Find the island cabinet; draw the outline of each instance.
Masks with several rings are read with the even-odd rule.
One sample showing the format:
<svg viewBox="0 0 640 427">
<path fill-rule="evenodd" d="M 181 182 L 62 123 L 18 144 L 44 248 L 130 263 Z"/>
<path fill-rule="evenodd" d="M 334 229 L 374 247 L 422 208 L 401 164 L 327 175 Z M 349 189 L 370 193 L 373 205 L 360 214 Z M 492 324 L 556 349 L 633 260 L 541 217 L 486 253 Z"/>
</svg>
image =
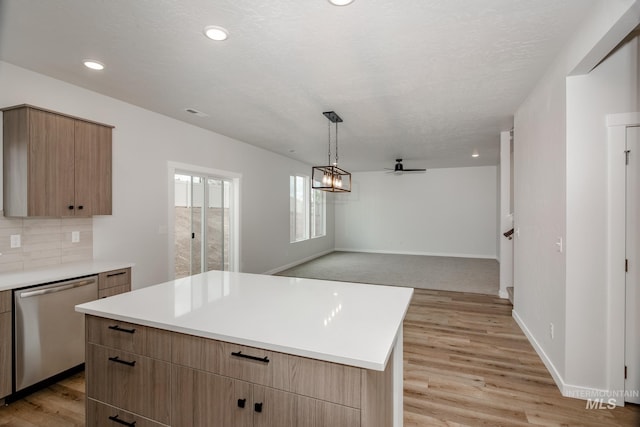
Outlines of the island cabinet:
<svg viewBox="0 0 640 427">
<path fill-rule="evenodd" d="M 244 427 L 388 427 L 392 425 L 392 370 L 375 371 L 256 348 L 87 315 L 87 426 L 110 425 L 115 417 L 120 425 L 146 425 Z"/>
<path fill-rule="evenodd" d="M 11 394 L 12 362 L 12 356 L 11 352 L 12 346 L 12 323 L 11 300 L 11 291 L 1 291 L 0 294 L 0 400 Z"/>
<path fill-rule="evenodd" d="M 116 270 L 99 273 L 98 278 L 98 298 L 104 298 L 131 291 L 131 268 L 124 268 Z"/>
<path fill-rule="evenodd" d="M 4 215 L 12 217 L 56 217 L 110 215 L 112 210 L 112 126 L 97 123 L 27 105 L 21 105 L 3 109 L 4 197 Z"/>
</svg>

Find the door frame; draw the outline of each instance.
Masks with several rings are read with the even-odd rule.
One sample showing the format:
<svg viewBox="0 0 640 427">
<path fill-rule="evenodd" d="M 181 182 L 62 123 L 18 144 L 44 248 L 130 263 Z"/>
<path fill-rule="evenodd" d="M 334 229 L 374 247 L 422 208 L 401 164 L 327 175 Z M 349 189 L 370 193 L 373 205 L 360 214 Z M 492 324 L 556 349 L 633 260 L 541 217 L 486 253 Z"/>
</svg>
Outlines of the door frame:
<svg viewBox="0 0 640 427">
<path fill-rule="evenodd" d="M 169 280 L 175 280 L 175 174 L 184 172 L 227 180 L 232 182 L 231 213 L 230 235 L 231 257 L 229 265 L 229 271 L 239 272 L 241 263 L 240 258 L 241 254 L 240 247 L 240 194 L 242 174 L 238 173 L 177 162 L 168 161 L 168 219 L 167 223 L 168 247 L 168 274 Z"/>
<path fill-rule="evenodd" d="M 607 220 L 607 261 L 608 301 L 607 305 L 608 315 L 608 341 L 607 345 L 608 371 L 608 398 L 614 399 L 617 406 L 624 406 L 624 399 L 625 383 L 624 379 L 625 353 L 625 284 L 626 274 L 623 267 L 626 254 L 626 173 L 625 156 L 627 127 L 640 126 L 640 112 L 628 113 L 607 115 L 606 122 L 608 129 L 608 197 Z"/>
</svg>

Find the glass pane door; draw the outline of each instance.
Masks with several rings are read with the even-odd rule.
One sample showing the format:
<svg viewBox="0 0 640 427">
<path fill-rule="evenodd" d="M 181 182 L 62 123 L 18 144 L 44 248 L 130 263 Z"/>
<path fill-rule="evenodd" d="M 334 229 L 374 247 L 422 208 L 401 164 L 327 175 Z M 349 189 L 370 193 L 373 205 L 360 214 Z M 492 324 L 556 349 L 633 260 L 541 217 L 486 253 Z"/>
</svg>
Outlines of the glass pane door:
<svg viewBox="0 0 640 427">
<path fill-rule="evenodd" d="M 175 175 L 175 279 L 211 270 L 229 270 L 231 263 L 230 255 L 231 231 L 232 182 L 218 178 L 181 173 Z"/>
</svg>

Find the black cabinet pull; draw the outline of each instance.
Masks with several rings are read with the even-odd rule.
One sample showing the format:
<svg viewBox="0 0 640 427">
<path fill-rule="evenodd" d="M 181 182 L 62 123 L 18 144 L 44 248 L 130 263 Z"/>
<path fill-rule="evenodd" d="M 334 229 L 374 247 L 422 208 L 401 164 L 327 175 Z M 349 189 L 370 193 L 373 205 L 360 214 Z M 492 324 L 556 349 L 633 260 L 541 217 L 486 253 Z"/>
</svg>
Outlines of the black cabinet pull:
<svg viewBox="0 0 640 427">
<path fill-rule="evenodd" d="M 129 366 L 134 367 L 136 363 L 136 361 L 127 361 L 119 359 L 118 355 L 114 357 L 109 357 L 108 360 L 114 362 L 122 364 Z"/>
<path fill-rule="evenodd" d="M 262 357 L 253 356 L 244 354 L 240 351 L 236 352 L 232 352 L 231 355 L 237 357 L 248 359 L 265 363 L 269 364 L 269 360 L 267 356 L 260 358 Z"/>
<path fill-rule="evenodd" d="M 108 419 L 116 423 L 130 427 L 135 427 L 136 423 L 136 421 L 131 422 L 127 422 L 118 418 L 120 417 L 117 415 L 113 416 L 109 416 Z"/>
<path fill-rule="evenodd" d="M 108 273 L 107 276 L 108 277 L 112 277 L 126 274 L 128 272 L 124 271 L 119 271 L 121 272 L 112 273 Z"/>
<path fill-rule="evenodd" d="M 107 327 L 109 328 L 109 329 L 121 332 L 129 333 L 131 334 L 135 333 L 136 329 L 135 328 L 131 329 L 129 329 L 123 328 L 117 325 L 111 325 Z"/>
<path fill-rule="evenodd" d="M 237 404 L 239 408 L 245 408 L 246 403 L 246 399 L 238 399 Z"/>
<path fill-rule="evenodd" d="M 78 208 L 80 210 L 84 209 L 83 208 L 83 205 L 79 205 Z"/>
<path fill-rule="evenodd" d="M 255 403 L 254 406 L 254 411 L 258 413 L 261 413 L 262 411 L 263 403 Z"/>
<path fill-rule="evenodd" d="M 74 206 L 73 205 L 69 205 L 68 208 L 69 210 L 73 210 L 74 208 Z"/>
</svg>

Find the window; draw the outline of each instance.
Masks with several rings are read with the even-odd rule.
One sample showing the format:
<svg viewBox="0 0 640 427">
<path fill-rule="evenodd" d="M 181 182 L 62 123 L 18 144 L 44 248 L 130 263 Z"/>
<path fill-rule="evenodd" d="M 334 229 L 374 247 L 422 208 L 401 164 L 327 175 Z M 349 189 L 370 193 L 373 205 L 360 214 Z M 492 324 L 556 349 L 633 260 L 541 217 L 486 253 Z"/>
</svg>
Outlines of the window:
<svg viewBox="0 0 640 427">
<path fill-rule="evenodd" d="M 296 242 L 312 238 L 324 236 L 326 232 L 325 214 L 326 210 L 326 196 L 325 192 L 317 190 L 311 190 L 310 185 L 309 177 L 305 176 L 290 176 L 290 242 Z"/>
</svg>

